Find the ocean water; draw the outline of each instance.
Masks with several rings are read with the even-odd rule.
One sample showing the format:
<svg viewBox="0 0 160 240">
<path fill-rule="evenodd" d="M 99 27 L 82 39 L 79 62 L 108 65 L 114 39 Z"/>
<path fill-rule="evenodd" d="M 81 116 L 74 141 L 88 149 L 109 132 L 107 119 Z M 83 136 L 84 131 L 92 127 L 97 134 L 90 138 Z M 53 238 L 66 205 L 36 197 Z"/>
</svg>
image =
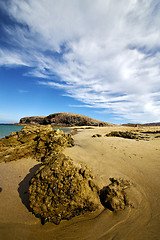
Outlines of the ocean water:
<svg viewBox="0 0 160 240">
<path fill-rule="evenodd" d="M 23 127 L 24 126 L 19 126 L 7 124 L 0 124 L 0 139 L 11 134 L 13 132 L 20 131 Z M 70 129 L 60 128 L 59 129 L 62 130 L 66 133 L 71 131 Z M 52 128 L 54 129 L 58 129 L 58 128 Z"/>
<path fill-rule="evenodd" d="M 9 135 L 13 132 L 20 131 L 23 127 L 24 126 L 19 126 L 7 124 L 0 124 L 0 138 L 2 138 Z"/>
</svg>

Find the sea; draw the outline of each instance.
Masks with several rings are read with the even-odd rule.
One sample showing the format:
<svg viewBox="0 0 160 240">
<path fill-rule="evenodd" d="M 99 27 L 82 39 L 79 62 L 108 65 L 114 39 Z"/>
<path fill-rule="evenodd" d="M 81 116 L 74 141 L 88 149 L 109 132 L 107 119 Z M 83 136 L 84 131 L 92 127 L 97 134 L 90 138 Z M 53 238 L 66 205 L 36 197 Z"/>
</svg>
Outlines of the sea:
<svg viewBox="0 0 160 240">
<path fill-rule="evenodd" d="M 0 124 L 0 139 L 5 137 L 6 136 L 10 135 L 12 132 L 20 131 L 23 127 L 24 126 L 20 126 L 9 124 Z M 52 128 L 55 129 L 59 129 L 66 133 L 72 131 L 69 129 L 65 128 L 61 129 L 63 128 Z"/>
</svg>

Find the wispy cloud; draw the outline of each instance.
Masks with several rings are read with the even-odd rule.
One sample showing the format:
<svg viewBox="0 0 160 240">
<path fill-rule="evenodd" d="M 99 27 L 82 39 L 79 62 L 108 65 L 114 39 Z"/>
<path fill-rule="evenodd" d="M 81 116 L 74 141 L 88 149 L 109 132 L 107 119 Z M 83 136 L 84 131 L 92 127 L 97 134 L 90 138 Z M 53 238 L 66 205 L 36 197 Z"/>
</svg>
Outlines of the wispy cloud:
<svg viewBox="0 0 160 240">
<path fill-rule="evenodd" d="M 28 93 L 28 91 L 26 90 L 20 89 L 17 91 L 21 94 Z"/>
<path fill-rule="evenodd" d="M 67 1 L 63 0 L 29 0 L 24 1 L 16 0 L 1 1 L 0 5 L 9 15 L 15 21 L 14 26 L 6 26 L 6 35 L 12 39 L 12 44 L 8 43 L 11 47 L 9 51 L 3 48 L 0 51 L 0 65 L 25 65 L 33 68 L 27 74 L 44 79 L 38 83 L 51 87 L 64 89 L 66 95 L 81 101 L 83 106 L 95 108 L 99 108 L 101 112 L 111 112 L 120 117 L 134 121 L 160 121 L 160 40 L 160 32 L 159 28 L 160 16 L 160 5 L 159 0 L 135 0 L 131 1 L 121 0 L 107 0 L 80 0 L 75 1 L 71 0 Z"/>
</svg>

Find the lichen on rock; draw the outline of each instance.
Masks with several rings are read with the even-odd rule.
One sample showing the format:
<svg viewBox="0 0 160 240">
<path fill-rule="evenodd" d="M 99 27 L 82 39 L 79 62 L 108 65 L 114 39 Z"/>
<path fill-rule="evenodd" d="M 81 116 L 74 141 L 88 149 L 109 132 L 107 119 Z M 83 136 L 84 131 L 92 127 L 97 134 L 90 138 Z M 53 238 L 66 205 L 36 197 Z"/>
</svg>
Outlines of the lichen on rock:
<svg viewBox="0 0 160 240">
<path fill-rule="evenodd" d="M 35 173 L 34 177 L 30 180 L 29 195 L 30 207 L 32 212 L 38 217 L 41 218 L 42 223 L 49 221 L 54 223 L 59 224 L 61 220 L 66 219 L 70 219 L 74 217 L 89 211 L 95 211 L 100 205 L 99 192 L 99 188 L 94 182 L 93 177 L 90 172 L 87 168 L 79 168 L 73 165 L 73 161 L 62 153 L 52 156 L 49 162 L 45 164 Z"/>
</svg>

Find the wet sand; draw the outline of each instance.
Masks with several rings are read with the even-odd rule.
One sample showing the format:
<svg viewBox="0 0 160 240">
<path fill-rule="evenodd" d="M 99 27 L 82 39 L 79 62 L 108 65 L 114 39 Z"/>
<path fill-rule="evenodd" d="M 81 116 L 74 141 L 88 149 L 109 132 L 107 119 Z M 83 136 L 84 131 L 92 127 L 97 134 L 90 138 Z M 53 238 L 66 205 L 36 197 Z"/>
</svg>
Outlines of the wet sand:
<svg viewBox="0 0 160 240">
<path fill-rule="evenodd" d="M 109 239 L 126 240 L 130 239 L 143 240 L 156 240 L 160 239 L 160 230 L 159 226 L 160 220 L 160 206 L 159 202 L 160 198 L 160 138 L 148 141 L 141 140 L 127 139 L 115 137 L 104 137 L 104 134 L 112 130 L 128 129 L 123 127 L 104 127 L 106 128 L 84 129 L 78 130 L 78 134 L 74 136 L 76 144 L 73 148 L 66 149 L 65 153 L 71 157 L 77 163 L 87 164 L 96 177 L 98 182 L 101 187 L 106 186 L 109 182 L 109 177 L 121 177 L 130 180 L 133 184 L 127 192 L 133 207 L 129 207 L 124 210 L 115 213 L 108 210 L 103 210 L 99 212 L 92 213 L 77 217 L 69 221 L 63 221 L 57 226 L 51 223 L 48 223 L 42 226 L 40 222 L 32 213 L 28 211 L 28 205 L 27 190 L 29 180 L 39 166 L 39 163 L 31 159 L 25 159 L 7 163 L 0 163 L 0 239 L 26 240 L 31 239 L 39 240 L 44 239 L 48 240 L 52 239 L 65 240 L 76 239 L 80 240 L 84 239 L 88 240 L 95 239 Z M 96 138 L 91 137 L 95 133 L 102 134 L 102 137 Z M 160 129 L 156 126 L 154 129 Z"/>
</svg>

